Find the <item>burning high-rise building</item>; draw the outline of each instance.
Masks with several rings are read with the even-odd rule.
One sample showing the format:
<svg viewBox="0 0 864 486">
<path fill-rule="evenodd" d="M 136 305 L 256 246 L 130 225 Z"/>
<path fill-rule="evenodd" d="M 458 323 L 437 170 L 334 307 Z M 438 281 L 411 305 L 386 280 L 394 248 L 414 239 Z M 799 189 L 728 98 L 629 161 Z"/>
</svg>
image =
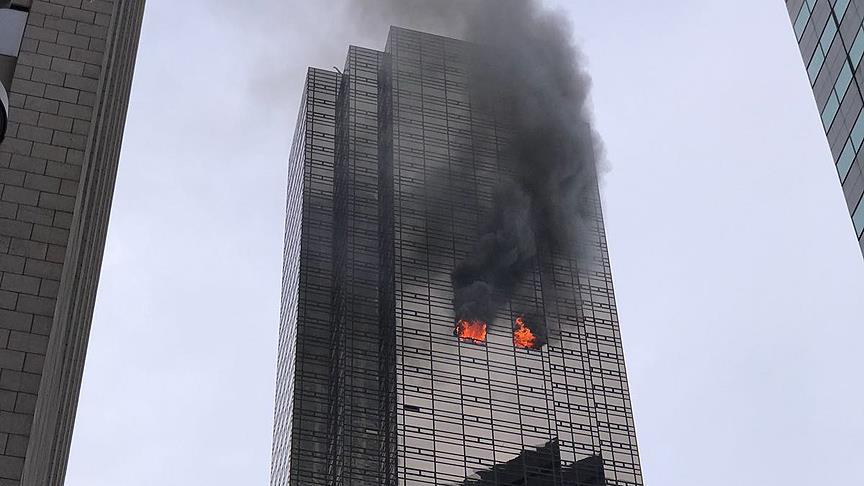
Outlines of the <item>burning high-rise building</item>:
<svg viewBox="0 0 864 486">
<path fill-rule="evenodd" d="M 642 485 L 641 473 L 595 174 L 570 165 L 569 157 L 589 157 L 584 166 L 593 168 L 593 135 L 586 121 L 542 110 L 529 116 L 557 118 L 531 120 L 498 85 L 489 85 L 492 96 L 503 96 L 498 107 L 477 89 L 487 73 L 474 70 L 483 60 L 475 44 L 393 27 L 384 52 L 351 46 L 344 71 L 309 69 L 289 169 L 289 189 L 272 470 L 272 486 L 343 485 Z M 512 160 L 543 156 L 535 175 Z M 572 233 L 555 225 L 562 216 L 582 219 Z M 585 96 L 564 77 L 562 85 L 580 101 Z M 539 137 L 537 127 L 552 139 Z"/>
</svg>

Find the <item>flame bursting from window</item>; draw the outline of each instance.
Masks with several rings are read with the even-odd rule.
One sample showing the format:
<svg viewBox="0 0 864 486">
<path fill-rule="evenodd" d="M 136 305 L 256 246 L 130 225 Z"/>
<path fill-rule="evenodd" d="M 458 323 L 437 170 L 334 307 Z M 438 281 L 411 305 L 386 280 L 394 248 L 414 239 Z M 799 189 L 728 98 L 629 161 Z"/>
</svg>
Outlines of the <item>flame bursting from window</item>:
<svg viewBox="0 0 864 486">
<path fill-rule="evenodd" d="M 486 342 L 487 329 L 487 325 L 485 322 L 477 320 L 459 320 L 453 333 L 462 340 L 479 344 Z"/>
<path fill-rule="evenodd" d="M 533 332 L 525 323 L 524 318 L 520 316 L 515 319 L 515 328 L 513 334 L 513 342 L 516 347 L 527 349 L 537 349 L 537 339 Z"/>
</svg>

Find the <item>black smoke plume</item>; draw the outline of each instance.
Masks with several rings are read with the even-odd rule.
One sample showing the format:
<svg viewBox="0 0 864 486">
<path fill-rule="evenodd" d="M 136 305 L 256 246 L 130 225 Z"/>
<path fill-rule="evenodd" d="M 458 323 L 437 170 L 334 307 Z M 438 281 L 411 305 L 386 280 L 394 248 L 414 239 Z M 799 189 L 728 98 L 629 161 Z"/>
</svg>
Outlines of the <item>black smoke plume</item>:
<svg viewBox="0 0 864 486">
<path fill-rule="evenodd" d="M 531 269 L 536 267 L 540 253 L 571 255 L 591 246 L 588 241 L 595 214 L 599 144 L 591 125 L 591 118 L 586 104 L 590 81 L 582 67 L 581 56 L 573 44 L 570 24 L 562 14 L 545 9 L 537 0 L 416 0 L 356 1 L 355 6 L 368 16 L 388 14 L 419 28 L 435 26 L 448 31 L 455 25 L 464 30 L 464 38 L 477 46 L 477 59 L 471 63 L 470 81 L 473 107 L 502 122 L 508 129 L 507 145 L 501 161 L 507 174 L 497 191 L 488 223 L 478 235 L 475 250 L 452 271 L 456 319 L 493 321 L 498 309 L 506 302 Z"/>
<path fill-rule="evenodd" d="M 492 321 L 499 306 L 509 299 L 515 287 L 537 263 L 539 251 L 572 254 L 587 246 L 582 240 L 589 235 L 588 229 L 594 215 L 598 148 L 586 106 L 589 80 L 580 67 L 580 56 L 572 44 L 569 24 L 561 15 L 544 10 L 536 1 L 498 0 L 484 5 L 470 17 L 468 32 L 472 33 L 471 39 L 481 47 L 472 74 L 473 96 L 481 109 L 494 110 L 510 130 L 505 158 L 513 178 L 503 186 L 503 195 L 497 198 L 491 223 L 479 237 L 476 250 L 453 271 L 454 305 L 457 318 L 471 318 Z M 534 332 L 545 334 L 541 320 L 531 319 Z"/>
</svg>

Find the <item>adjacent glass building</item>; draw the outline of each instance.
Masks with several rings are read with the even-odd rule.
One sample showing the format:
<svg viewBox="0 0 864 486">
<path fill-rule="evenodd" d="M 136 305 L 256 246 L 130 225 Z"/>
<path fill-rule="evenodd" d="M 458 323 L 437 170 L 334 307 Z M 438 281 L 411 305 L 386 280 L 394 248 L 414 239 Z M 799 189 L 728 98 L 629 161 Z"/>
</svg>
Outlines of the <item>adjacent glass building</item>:
<svg viewBox="0 0 864 486">
<path fill-rule="evenodd" d="M 864 156 L 861 148 L 864 141 L 864 117 L 862 91 L 864 84 L 864 73 L 859 69 L 864 51 L 864 0 L 786 0 L 786 4 L 795 32 L 836 166 L 859 243 L 864 252 L 864 204 L 861 199 L 864 194 Z"/>
<path fill-rule="evenodd" d="M 642 480 L 609 263 L 599 203 L 588 260 L 542 252 L 532 271 L 495 319 L 482 342 L 455 337 L 451 271 L 472 249 L 503 170 L 500 159 L 508 128 L 473 109 L 467 83 L 468 43 L 393 27 L 384 52 L 350 46 L 344 71 L 309 69 L 290 164 L 271 485 L 548 485 L 552 486 L 641 485 Z M 527 316 L 542 316 L 549 328 L 545 343 L 536 348 L 516 346 L 513 324 Z"/>
<path fill-rule="evenodd" d="M 145 0 L 0 0 L 0 486 L 61 486 L 64 480 L 100 270 Z"/>
</svg>

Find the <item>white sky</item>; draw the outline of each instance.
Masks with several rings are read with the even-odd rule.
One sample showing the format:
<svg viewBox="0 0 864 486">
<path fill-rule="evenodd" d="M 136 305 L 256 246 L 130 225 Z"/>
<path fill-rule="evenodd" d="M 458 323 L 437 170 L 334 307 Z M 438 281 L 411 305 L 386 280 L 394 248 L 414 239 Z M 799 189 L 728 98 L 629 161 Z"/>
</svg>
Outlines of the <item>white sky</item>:
<svg viewBox="0 0 864 486">
<path fill-rule="evenodd" d="M 638 1 L 557 0 L 571 15 L 595 83 L 593 96 L 598 128 L 605 141 L 609 168 L 603 187 L 608 235 L 646 485 L 660 486 L 847 484 L 864 452 L 864 395 L 859 374 L 864 367 L 864 266 L 783 2 L 742 0 L 676 0 Z M 382 48 L 387 30 L 370 35 L 341 10 L 343 1 L 257 0 L 148 0 L 146 16 L 69 468 L 67 486 L 263 485 L 268 484 L 287 158 L 306 65 L 342 66 L 348 43 Z"/>
</svg>

